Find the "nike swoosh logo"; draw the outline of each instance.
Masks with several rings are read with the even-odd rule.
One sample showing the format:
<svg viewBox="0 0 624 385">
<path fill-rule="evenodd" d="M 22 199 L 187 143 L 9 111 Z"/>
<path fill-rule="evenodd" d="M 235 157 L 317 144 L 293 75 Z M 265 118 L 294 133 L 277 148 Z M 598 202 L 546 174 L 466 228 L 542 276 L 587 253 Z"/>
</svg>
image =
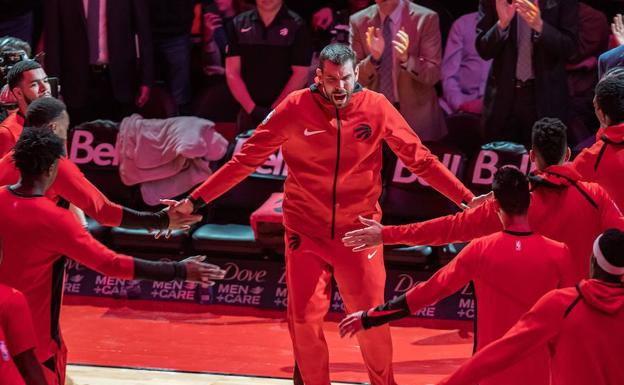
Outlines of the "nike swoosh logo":
<svg viewBox="0 0 624 385">
<path fill-rule="evenodd" d="M 377 253 L 377 250 L 375 250 L 375 251 L 369 254 L 367 255 L 369 256 L 367 256 L 370 261 Z"/>
<path fill-rule="evenodd" d="M 240 30 L 242 34 L 243 33 L 250 31 L 252 28 L 253 27 L 246 27 L 248 28 L 243 28 Z"/>
<path fill-rule="evenodd" d="M 306 136 L 310 136 L 318 134 L 326 132 L 324 131 L 326 130 L 311 131 L 306 128 L 304 132 L 305 137 Z"/>
</svg>

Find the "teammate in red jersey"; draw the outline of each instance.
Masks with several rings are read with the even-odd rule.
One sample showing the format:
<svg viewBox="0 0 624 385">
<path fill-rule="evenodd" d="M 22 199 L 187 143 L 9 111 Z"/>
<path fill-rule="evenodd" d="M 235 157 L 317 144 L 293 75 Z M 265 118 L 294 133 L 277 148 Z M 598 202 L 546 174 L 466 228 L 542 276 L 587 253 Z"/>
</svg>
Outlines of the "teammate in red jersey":
<svg viewBox="0 0 624 385">
<path fill-rule="evenodd" d="M 62 199 L 81 209 L 89 216 L 102 225 L 109 226 L 119 226 L 129 228 L 140 228 L 159 229 L 169 233 L 174 229 L 180 228 L 184 229 L 202 219 L 200 215 L 184 215 L 179 212 L 166 209 L 155 213 L 138 211 L 113 203 L 88 180 L 74 163 L 65 156 L 59 160 L 58 174 L 51 187 L 47 190 L 46 195 L 57 203 Z M 62 138 L 66 138 L 69 125 L 69 118 L 64 103 L 57 99 L 49 97 L 42 97 L 29 103 L 26 113 L 26 119 L 32 126 L 49 128 Z M 15 183 L 20 177 L 10 152 L 0 160 L 0 186 Z"/>
<path fill-rule="evenodd" d="M 530 176 L 531 188 L 531 202 L 528 214 L 530 225 L 536 232 L 554 240 L 565 243 L 569 247 L 573 262 L 573 281 L 589 277 L 589 257 L 594 239 L 608 228 L 624 228 L 624 221 L 619 210 L 603 187 L 598 184 L 581 181 L 581 176 L 571 168 L 561 165 L 569 158 L 570 152 L 566 142 L 566 128 L 560 120 L 544 118 L 538 121 L 534 126 L 532 135 L 533 145 L 530 155 L 538 170 Z M 482 205 L 455 215 L 446 216 L 423 222 L 397 226 L 383 226 L 378 223 L 369 221 L 365 223 L 368 227 L 345 234 L 344 240 L 346 245 L 360 249 L 379 246 L 382 242 L 387 244 L 438 245 L 456 242 L 466 242 L 501 230 L 501 224 L 497 217 L 498 207 L 494 199 L 489 199 Z"/>
<path fill-rule="evenodd" d="M 380 219 L 381 211 L 378 201 L 381 191 L 382 146 L 384 141 L 411 170 L 458 205 L 470 203 L 474 196 L 422 143 L 400 114 L 383 95 L 363 88 L 356 84 L 358 72 L 353 51 L 346 45 L 332 44 L 322 50 L 317 74 L 319 82 L 310 88 L 293 92 L 271 112 L 234 158 L 216 172 L 176 208 L 190 214 L 195 207 L 211 201 L 230 189 L 252 172 L 281 146 L 288 168 L 283 205 L 286 245 L 286 256 L 288 295 L 288 321 L 297 364 L 306 385 L 326 385 L 330 384 L 328 351 L 322 330 L 323 320 L 330 303 L 328 287 L 334 275 L 347 309 L 367 308 L 383 301 L 385 277 L 382 246 L 376 249 L 376 258 L 369 258 L 366 252 L 353 252 L 342 245 L 339 238 L 341 234 L 358 226 L 358 214 Z M 391 361 L 392 349 L 389 328 L 383 327 L 357 335 L 372 385 L 394 385 Z"/>
<path fill-rule="evenodd" d="M 348 315 L 339 325 L 341 336 L 352 335 L 360 331 L 376 327 L 406 316 L 447 297 L 473 280 L 476 300 L 476 321 L 475 346 L 476 350 L 499 338 L 544 294 L 553 289 L 573 284 L 570 275 L 571 262 L 569 252 L 565 245 L 534 233 L 527 218 L 530 196 L 527 177 L 514 167 L 506 166 L 496 172 L 492 187 L 498 207 L 498 215 L 505 230 L 474 240 L 466 247 L 447 265 L 434 274 L 428 281 L 420 283 L 403 295 L 367 311 L 361 311 Z M 544 348 L 488 381 L 482 381 L 481 385 L 508 384 L 550 385 L 548 351 Z"/>
<path fill-rule="evenodd" d="M 594 107 L 601 126 L 596 135 L 596 143 L 588 148 L 584 149 L 572 162 L 572 167 L 582 176 L 583 180 L 597 183 L 604 187 L 621 210 L 624 210 L 624 179 L 616 176 L 624 173 L 624 74 L 608 74 L 598 84 L 595 90 Z"/>
<path fill-rule="evenodd" d="M 25 298 L 23 294 L 17 290 L 1 284 L 0 286 L 0 383 L 11 385 L 47 385 L 41 366 L 35 355 L 36 339 L 33 326 L 31 313 Z"/>
<path fill-rule="evenodd" d="M 168 281 L 175 279 L 206 282 L 222 278 L 225 272 L 216 266 L 199 262 L 205 257 L 191 257 L 181 262 L 153 262 L 115 253 L 97 241 L 78 223 L 70 212 L 59 207 L 44 196 L 46 190 L 52 184 L 58 169 L 59 158 L 64 154 L 64 141 L 48 129 L 26 128 L 12 151 L 15 164 L 20 171 L 21 179 L 17 184 L 0 188 L 0 238 L 3 242 L 4 260 L 0 267 L 0 283 L 13 287 L 24 293 L 31 309 L 37 338 L 36 357 L 46 368 L 45 373 L 51 385 L 64 384 L 66 355 L 58 320 L 63 283 L 55 281 L 60 275 L 55 272 L 64 268 L 66 256 L 100 273 L 125 279 L 145 279 Z"/>
<path fill-rule="evenodd" d="M 439 385 L 452 385 L 483 384 L 486 379 L 492 379 L 502 370 L 543 350 L 550 350 L 552 385 L 615 385 L 624 384 L 624 366 L 622 362 L 622 349 L 624 345 L 624 262 L 624 232 L 611 228 L 595 240 L 591 261 L 592 279 L 582 281 L 574 287 L 551 291 L 539 300 L 502 338 L 485 347 L 450 376 L 439 383 Z M 529 379 L 529 373 L 519 374 L 526 384 L 534 384 Z"/>
<path fill-rule="evenodd" d="M 15 385 L 47 385 L 41 366 L 35 355 L 36 338 L 34 332 L 31 313 L 24 295 L 16 289 L 0 284 L 0 377 L 2 384 Z M 0 265 L 2 261 L 2 243 L 0 239 Z"/>
</svg>

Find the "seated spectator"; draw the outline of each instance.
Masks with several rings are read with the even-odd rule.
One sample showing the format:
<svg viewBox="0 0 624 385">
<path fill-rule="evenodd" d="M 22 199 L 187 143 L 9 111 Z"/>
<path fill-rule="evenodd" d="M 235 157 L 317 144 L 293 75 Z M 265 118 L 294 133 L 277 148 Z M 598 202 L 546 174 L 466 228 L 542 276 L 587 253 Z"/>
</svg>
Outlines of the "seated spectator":
<svg viewBox="0 0 624 385">
<path fill-rule="evenodd" d="M 234 18 L 232 23 L 228 28 L 228 49 L 226 55 L 226 79 L 231 92 L 242 108 L 237 123 L 239 132 L 254 128 L 266 117 L 271 110 L 293 91 L 301 88 L 305 85 L 311 60 L 311 49 L 309 33 L 302 18 L 287 8 L 281 0 L 257 0 L 257 7 Z"/>
<path fill-rule="evenodd" d="M 611 26 L 612 33 L 615 41 L 620 45 L 604 53 L 599 58 L 598 73 L 599 79 L 613 67 L 622 66 L 624 63 L 624 22 L 621 14 L 617 14 L 614 18 L 614 21 Z"/>
<path fill-rule="evenodd" d="M 572 146 L 592 135 L 598 122 L 595 116 L 592 102 L 594 94 L 594 89 L 598 81 L 597 70 L 598 56 L 607 49 L 609 38 L 609 26 L 606 16 L 601 12 L 583 3 L 579 3 L 579 37 L 576 54 L 568 60 L 566 67 L 571 106 L 571 118 L 569 126 L 569 141 Z"/>
<path fill-rule="evenodd" d="M 169 0 L 151 0 L 148 3 L 149 7 L 155 59 L 155 69 L 166 78 L 168 87 L 176 103 L 178 114 L 184 115 L 190 113 L 191 91 L 190 69 L 191 65 L 191 43 L 190 36 L 196 0 L 186 0 L 173 2 Z"/>
<path fill-rule="evenodd" d="M 359 68 L 359 81 L 362 85 L 385 95 L 395 106 L 422 140 L 427 141 L 440 139 L 446 135 L 443 113 L 439 106 L 436 91 L 434 86 L 440 79 L 440 68 L 442 47 L 439 27 L 438 16 L 435 12 L 405 0 L 377 0 L 375 4 L 351 16 L 350 22 L 351 32 L 351 42 Z"/>
<path fill-rule="evenodd" d="M 482 108 L 482 100 L 484 95 L 486 81 L 492 60 L 484 61 L 477 52 L 475 45 L 478 13 L 474 12 L 460 17 L 453 24 L 449 33 L 441 68 L 443 93 L 440 104 L 444 111 L 449 115 L 462 111 L 480 113 L 479 104 Z"/>
</svg>

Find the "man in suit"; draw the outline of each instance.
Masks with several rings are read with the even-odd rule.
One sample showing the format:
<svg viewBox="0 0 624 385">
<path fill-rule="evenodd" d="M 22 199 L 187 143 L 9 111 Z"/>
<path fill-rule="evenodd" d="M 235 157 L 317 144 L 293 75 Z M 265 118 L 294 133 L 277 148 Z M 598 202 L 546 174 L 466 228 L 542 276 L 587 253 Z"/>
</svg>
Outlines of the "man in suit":
<svg viewBox="0 0 624 385">
<path fill-rule="evenodd" d="M 439 140 L 447 133 L 434 85 L 440 80 L 440 69 L 442 48 L 438 15 L 433 11 L 405 0 L 377 0 L 375 4 L 351 16 L 350 20 L 352 49 L 356 52 L 360 74 L 359 80 L 363 86 L 384 94 L 398 109 L 414 131 L 425 141 Z"/>
<path fill-rule="evenodd" d="M 140 107 L 147 101 L 154 76 L 153 61 L 153 53 L 148 9 L 146 0 L 51 0 L 46 2 L 45 17 L 46 70 L 49 74 L 60 78 L 62 95 L 68 107 L 72 122 L 77 124 L 87 120 L 102 118 L 118 120 L 131 113 L 135 106 Z"/>
<path fill-rule="evenodd" d="M 542 0 L 538 2 L 533 0 L 480 0 L 476 48 L 483 59 L 493 61 L 486 88 L 483 113 L 486 138 L 490 140 L 510 140 L 530 146 L 531 127 L 537 119 L 544 117 L 566 119 L 568 106 L 568 92 L 565 63 L 576 51 L 578 23 L 578 0 Z"/>
</svg>

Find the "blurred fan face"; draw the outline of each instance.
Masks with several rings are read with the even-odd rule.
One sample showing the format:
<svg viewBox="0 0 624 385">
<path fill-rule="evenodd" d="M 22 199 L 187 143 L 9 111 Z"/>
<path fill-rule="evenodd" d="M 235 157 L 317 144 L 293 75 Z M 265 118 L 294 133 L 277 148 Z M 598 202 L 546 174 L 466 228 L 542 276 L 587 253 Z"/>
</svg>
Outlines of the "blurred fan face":
<svg viewBox="0 0 624 385">
<path fill-rule="evenodd" d="M 215 4 L 219 11 L 223 13 L 225 13 L 228 11 L 233 9 L 233 0 L 215 0 Z"/>
<path fill-rule="evenodd" d="M 375 2 L 383 14 L 386 15 L 390 14 L 399 4 L 400 0 L 375 0 Z"/>
<path fill-rule="evenodd" d="M 344 108 L 348 103 L 353 93 L 357 79 L 358 73 L 358 69 L 351 60 L 341 65 L 326 61 L 323 69 L 317 69 L 317 74 L 319 82 L 319 86 L 327 98 L 333 103 L 336 108 Z"/>
<path fill-rule="evenodd" d="M 256 0 L 256 4 L 259 11 L 266 12 L 272 12 L 276 11 L 280 9 L 283 3 L 283 0 Z"/>
</svg>

